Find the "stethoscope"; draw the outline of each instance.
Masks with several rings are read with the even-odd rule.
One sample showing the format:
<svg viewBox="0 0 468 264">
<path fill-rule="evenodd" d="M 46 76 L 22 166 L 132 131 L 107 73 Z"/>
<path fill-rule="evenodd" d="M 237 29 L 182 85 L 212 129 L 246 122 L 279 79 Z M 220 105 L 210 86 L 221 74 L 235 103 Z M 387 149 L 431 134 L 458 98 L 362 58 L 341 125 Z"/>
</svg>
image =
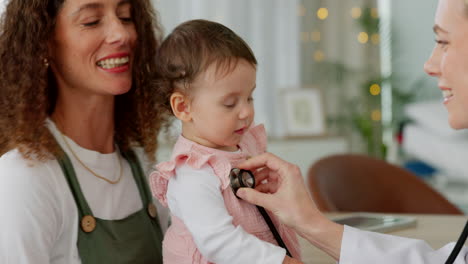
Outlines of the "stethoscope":
<svg viewBox="0 0 468 264">
<path fill-rule="evenodd" d="M 468 220 L 455 246 L 445 263 L 446 264 L 450 264 L 454 263 L 455 260 L 464 244 L 467 238 L 468 234 Z"/>
<path fill-rule="evenodd" d="M 251 188 L 255 188 L 255 178 L 251 171 L 247 170 L 239 169 L 235 168 L 230 171 L 230 181 L 231 187 L 235 194 L 239 188 L 244 187 Z M 452 264 L 455 260 L 468 237 L 468 220 L 453 250 L 444 264 Z M 283 247 L 286 251 L 287 255 L 291 257 L 291 255 L 274 225 L 271 219 L 263 207 L 256 206 L 268 225 L 276 240 L 279 246 Z"/>
<path fill-rule="evenodd" d="M 239 169 L 234 167 L 230 172 L 230 181 L 231 187 L 235 195 L 239 188 L 245 187 L 250 188 L 255 188 L 255 178 L 252 172 L 248 170 Z M 256 206 L 263 217 L 265 221 L 269 227 L 279 246 L 285 249 L 287 256 L 292 257 L 289 251 L 277 230 L 274 225 L 271 219 L 263 207 Z"/>
</svg>

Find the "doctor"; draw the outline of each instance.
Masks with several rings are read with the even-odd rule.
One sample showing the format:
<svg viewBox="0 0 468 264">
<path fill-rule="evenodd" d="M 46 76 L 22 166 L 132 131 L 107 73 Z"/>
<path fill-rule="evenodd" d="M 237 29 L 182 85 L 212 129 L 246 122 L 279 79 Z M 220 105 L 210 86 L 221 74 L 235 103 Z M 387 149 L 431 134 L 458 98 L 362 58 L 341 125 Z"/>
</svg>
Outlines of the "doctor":
<svg viewBox="0 0 468 264">
<path fill-rule="evenodd" d="M 240 165 L 241 168 L 251 170 L 262 168 L 264 173 L 257 173 L 256 178 L 258 183 L 268 178 L 268 183 L 260 185 L 255 190 L 242 188 L 236 194 L 243 199 L 271 210 L 276 215 L 285 223 L 293 228 L 304 238 L 343 264 L 358 263 L 386 263 L 435 264 L 445 263 L 456 243 L 451 243 L 437 250 L 433 249 L 424 241 L 358 230 L 352 227 L 339 225 L 328 220 L 317 208 L 308 194 L 298 167 L 282 160 L 271 154 L 267 153 L 251 159 Z M 425 71 L 431 76 L 437 77 L 439 86 L 442 91 L 445 105 L 449 114 L 449 124 L 455 129 L 468 128 L 468 0 L 439 0 L 435 20 L 434 31 L 436 35 L 436 44 L 431 56 L 424 66 Z M 468 248 L 462 247 L 460 252 L 454 263 L 468 263 Z"/>
</svg>

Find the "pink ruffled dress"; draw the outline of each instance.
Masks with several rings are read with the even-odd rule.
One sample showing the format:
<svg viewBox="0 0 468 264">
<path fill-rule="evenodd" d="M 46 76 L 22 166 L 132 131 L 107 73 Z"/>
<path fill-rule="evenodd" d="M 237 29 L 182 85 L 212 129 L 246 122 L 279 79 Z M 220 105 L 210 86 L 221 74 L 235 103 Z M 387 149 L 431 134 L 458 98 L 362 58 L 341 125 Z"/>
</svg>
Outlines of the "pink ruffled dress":
<svg viewBox="0 0 468 264">
<path fill-rule="evenodd" d="M 237 198 L 231 189 L 229 175 L 231 168 L 250 157 L 266 152 L 266 134 L 263 125 L 259 125 L 247 130 L 239 144 L 240 151 L 232 153 L 206 147 L 180 136 L 174 147 L 170 161 L 159 163 L 149 179 L 153 195 L 167 208 L 167 201 L 166 196 L 169 179 L 175 175 L 176 167 L 182 164 L 186 164 L 196 169 L 207 164 L 212 167 L 214 172 L 221 182 L 221 189 L 226 209 L 233 218 L 233 226 L 241 226 L 247 232 L 263 240 L 278 245 L 268 226 L 255 206 Z M 164 263 L 210 263 L 199 252 L 189 231 L 180 219 L 172 214 L 172 223 L 165 235 L 163 243 L 163 257 Z M 273 215 L 269 214 L 283 240 L 294 258 L 300 259 L 300 249 L 295 232 L 284 225 Z"/>
</svg>

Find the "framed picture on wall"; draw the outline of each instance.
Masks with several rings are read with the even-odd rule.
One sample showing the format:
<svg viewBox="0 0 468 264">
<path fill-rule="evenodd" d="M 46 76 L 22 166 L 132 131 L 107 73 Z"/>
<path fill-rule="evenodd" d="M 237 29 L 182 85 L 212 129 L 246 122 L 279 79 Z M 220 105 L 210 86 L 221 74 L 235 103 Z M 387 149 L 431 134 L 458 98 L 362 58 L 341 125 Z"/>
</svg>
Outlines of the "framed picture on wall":
<svg viewBox="0 0 468 264">
<path fill-rule="evenodd" d="M 316 88 L 303 88 L 299 89 L 295 89 L 285 90 L 283 95 L 284 105 L 284 117 L 285 131 L 287 136 L 296 136 L 300 137 L 305 136 L 323 136 L 326 132 L 324 109 L 320 90 Z"/>
</svg>

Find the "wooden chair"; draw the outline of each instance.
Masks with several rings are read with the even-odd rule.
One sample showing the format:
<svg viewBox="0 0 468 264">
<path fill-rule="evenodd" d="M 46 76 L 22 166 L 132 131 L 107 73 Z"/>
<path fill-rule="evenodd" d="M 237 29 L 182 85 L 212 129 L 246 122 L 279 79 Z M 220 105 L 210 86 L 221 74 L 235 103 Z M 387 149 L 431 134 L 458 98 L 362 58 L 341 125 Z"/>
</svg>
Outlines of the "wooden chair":
<svg viewBox="0 0 468 264">
<path fill-rule="evenodd" d="M 350 154 L 344 154 L 330 156 L 322 159 L 313 164 L 308 171 L 308 183 L 312 196 L 318 207 L 323 211 L 398 213 L 435 214 L 455 214 L 460 215 L 464 213 L 415 175 L 404 169 L 383 161 L 362 155 Z"/>
</svg>

